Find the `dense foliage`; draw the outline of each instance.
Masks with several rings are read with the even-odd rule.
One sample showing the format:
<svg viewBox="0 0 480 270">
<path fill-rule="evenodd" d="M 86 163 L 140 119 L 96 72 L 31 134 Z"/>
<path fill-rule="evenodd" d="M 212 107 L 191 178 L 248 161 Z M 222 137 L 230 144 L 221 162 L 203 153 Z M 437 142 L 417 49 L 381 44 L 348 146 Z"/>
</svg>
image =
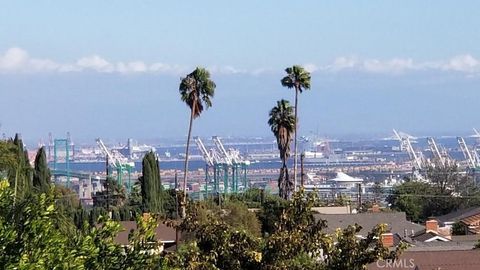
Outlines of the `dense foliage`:
<svg viewBox="0 0 480 270">
<path fill-rule="evenodd" d="M 72 223 L 61 214 L 55 205 L 56 194 L 51 190 L 46 193 L 30 194 L 29 199 L 21 200 L 14 204 L 14 195 L 8 181 L 0 181 L 0 238 L 0 265 L 5 269 L 128 269 L 158 269 L 162 266 L 161 257 L 152 255 L 151 250 L 157 250 L 159 245 L 153 238 L 155 228 L 157 221 L 152 218 L 138 220 L 138 229 L 130 238 L 131 245 L 128 249 L 114 242 L 115 237 L 120 229 L 120 225 L 112 220 L 103 218 L 98 220 L 97 226 L 90 226 L 86 222 L 81 230 L 76 230 Z"/>
<path fill-rule="evenodd" d="M 324 232 L 325 222 L 314 218 L 311 208 L 318 198 L 312 193 L 307 194 L 302 191 L 294 194 L 293 199 L 280 205 L 275 213 L 267 214 L 277 218 L 269 233 L 265 232 L 262 237 L 255 236 L 252 232 L 229 223 L 225 216 L 211 211 L 206 211 L 198 204 L 192 204 L 188 209 L 188 214 L 180 226 L 182 230 L 192 235 L 178 252 L 169 256 L 169 262 L 178 269 L 344 269 L 363 269 L 367 265 L 381 258 L 385 259 L 394 258 L 399 250 L 392 251 L 382 246 L 381 235 L 387 229 L 382 225 L 378 226 L 363 239 L 356 239 L 361 227 L 353 225 L 332 235 Z"/>
<path fill-rule="evenodd" d="M 429 167 L 426 172 L 426 176 L 429 182 L 407 180 L 402 184 L 394 188 L 391 195 L 386 199 L 391 205 L 392 209 L 405 212 L 410 220 L 417 222 L 423 222 L 430 217 L 443 215 L 451 212 L 455 210 L 480 205 L 480 190 L 475 185 L 473 178 L 469 175 L 465 175 L 460 173 L 456 165 L 452 165 L 445 167 Z"/>
<path fill-rule="evenodd" d="M 224 202 L 222 209 L 211 201 L 192 203 L 188 204 L 188 214 L 178 227 L 184 232 L 184 242 L 176 253 L 160 253 L 161 244 L 155 239 L 155 229 L 159 221 L 151 216 L 142 217 L 140 214 L 137 219 L 138 230 L 130 233 L 130 243 L 128 247 L 121 246 L 114 240 L 121 228 L 119 223 L 104 217 L 99 218 L 93 226 L 84 221 L 80 229 L 76 229 L 71 219 L 61 213 L 55 202 L 59 195 L 52 189 L 44 193 L 32 192 L 28 198 L 19 200 L 15 204 L 13 190 L 7 180 L 0 181 L 0 264 L 8 269 L 257 269 L 362 269 L 366 265 L 380 258 L 388 258 L 397 255 L 381 245 L 380 235 L 384 232 L 385 227 L 379 226 L 364 239 L 359 240 L 355 236 L 361 228 L 353 225 L 332 235 L 324 233 L 325 221 L 314 219 L 311 209 L 317 199 L 314 194 L 296 193 L 291 201 L 282 201 L 276 211 L 266 215 L 276 218 L 270 233 L 262 232 L 259 220 L 240 200 Z M 267 198 L 265 202 L 274 201 Z"/>
<path fill-rule="evenodd" d="M 163 205 L 163 188 L 160 177 L 160 172 L 159 163 L 158 159 L 153 151 L 149 151 L 144 157 L 142 161 L 142 175 L 139 180 L 141 187 L 142 207 L 144 212 L 162 213 L 164 212 Z"/>
<path fill-rule="evenodd" d="M 34 166 L 33 183 L 33 187 L 39 190 L 40 191 L 45 192 L 49 190 L 50 188 L 51 174 L 49 169 L 45 151 L 45 147 L 41 147 L 37 152 L 35 159 Z"/>
</svg>

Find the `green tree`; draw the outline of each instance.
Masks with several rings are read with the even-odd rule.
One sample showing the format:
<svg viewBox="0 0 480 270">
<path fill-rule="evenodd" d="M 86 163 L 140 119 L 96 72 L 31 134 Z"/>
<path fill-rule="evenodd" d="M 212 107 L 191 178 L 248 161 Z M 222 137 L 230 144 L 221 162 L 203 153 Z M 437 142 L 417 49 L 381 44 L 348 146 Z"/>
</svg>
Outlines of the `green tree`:
<svg viewBox="0 0 480 270">
<path fill-rule="evenodd" d="M 51 192 L 39 195 L 33 194 L 26 200 L 18 199 L 17 204 L 13 205 L 14 196 L 12 190 L 6 181 L 0 181 L 0 217 L 0 265 L 6 269 L 44 269 L 73 268 L 80 266 L 76 261 L 68 246 L 68 237 L 58 230 L 59 219 L 61 216 L 56 213 L 54 202 L 54 198 Z"/>
<path fill-rule="evenodd" d="M 370 264 L 380 259 L 383 260 L 395 260 L 401 252 L 407 247 L 405 243 L 401 243 L 396 249 L 390 250 L 382 245 L 382 234 L 387 232 L 387 228 L 386 224 L 379 224 L 364 238 L 359 240 L 357 236 L 363 227 L 356 224 L 354 225 L 350 225 L 346 228 L 342 230 L 337 230 L 335 234 L 328 237 L 329 239 L 323 247 L 324 256 L 325 260 L 326 270 L 346 269 L 353 270 L 364 270 Z"/>
<path fill-rule="evenodd" d="M 35 159 L 34 166 L 33 183 L 33 187 L 40 191 L 44 193 L 47 192 L 50 188 L 51 175 L 50 170 L 48 167 L 48 163 L 46 158 L 45 147 L 41 147 L 37 152 Z"/>
<path fill-rule="evenodd" d="M 353 225 L 343 230 L 339 230 L 334 234 L 326 234 L 323 230 L 326 225 L 325 221 L 315 219 L 311 210 L 313 206 L 317 204 L 318 196 L 313 193 L 306 193 L 302 190 L 293 195 L 292 201 L 282 201 L 287 203 L 277 214 L 272 232 L 262 238 L 254 237 L 247 231 L 229 223 L 225 215 L 214 211 L 205 211 L 205 205 L 201 203 L 189 204 L 188 214 L 180 226 L 183 231 L 191 234 L 191 238 L 180 248 L 179 252 L 172 254 L 167 257 L 170 266 L 176 269 L 249 269 L 267 270 L 296 269 L 364 269 L 369 264 L 379 259 L 394 259 L 403 248 L 403 244 L 399 249 L 391 251 L 383 246 L 381 236 L 385 231 L 386 225 L 379 225 L 367 235 L 366 239 L 358 239 L 357 235 L 361 229 L 358 225 Z"/>
<path fill-rule="evenodd" d="M 216 86 L 214 82 L 210 78 L 210 73 L 204 68 L 197 67 L 195 70 L 182 79 L 179 88 L 180 95 L 183 102 L 185 102 L 190 109 L 190 117 L 186 148 L 183 185 L 183 195 L 181 209 L 182 217 L 185 217 L 186 194 L 186 190 L 188 174 L 189 149 L 192 129 L 193 120 L 200 116 L 204 109 L 212 106 L 211 98 L 213 97 Z"/>
<path fill-rule="evenodd" d="M 103 191 L 97 192 L 93 197 L 93 201 L 94 207 L 98 207 L 106 209 L 108 211 L 112 210 L 117 210 L 125 204 L 126 198 L 126 192 L 125 187 L 121 185 L 111 177 L 107 177 L 103 185 Z"/>
<path fill-rule="evenodd" d="M 153 151 L 151 151 L 145 155 L 142 162 L 142 175 L 139 179 L 141 187 L 142 203 L 144 212 L 163 213 L 163 188 L 160 177 L 159 164 L 156 155 Z"/>
<path fill-rule="evenodd" d="M 426 218 L 424 215 L 424 210 L 428 196 L 433 194 L 433 191 L 431 185 L 423 182 L 407 181 L 398 186 L 396 186 L 392 192 L 392 194 L 387 197 L 387 201 L 391 206 L 392 209 L 399 211 L 405 212 L 408 219 L 415 222 L 423 222 Z"/>
<path fill-rule="evenodd" d="M 430 182 L 423 182 L 407 181 L 395 187 L 392 193 L 387 199 L 393 209 L 406 212 L 408 218 L 413 221 L 418 222 L 423 222 L 428 218 L 432 216 L 438 216 L 450 213 L 452 211 L 477 205 L 480 201 L 480 190 L 475 185 L 472 177 L 468 175 L 462 175 L 458 170 L 457 165 L 452 166 L 438 167 L 427 167 L 426 172 L 427 178 Z"/>
<path fill-rule="evenodd" d="M 451 231 L 452 235 L 465 235 L 466 233 L 466 229 L 464 225 L 459 221 L 456 221 L 452 226 L 452 227 Z"/>
<path fill-rule="evenodd" d="M 281 99 L 283 100 L 277 101 L 277 105 L 270 110 L 268 123 L 277 140 L 277 146 L 280 153 L 280 157 L 282 161 L 282 165 L 278 181 L 279 195 L 281 198 L 288 199 L 294 188 L 294 184 L 290 179 L 287 164 L 287 160 L 290 155 L 290 144 L 292 135 L 295 130 L 295 118 L 293 114 L 293 110 L 288 101 Z"/>
<path fill-rule="evenodd" d="M 297 155 L 298 157 L 297 148 L 297 142 L 298 120 L 298 94 L 306 90 L 310 89 L 310 82 L 311 78 L 310 73 L 300 66 L 296 65 L 286 68 L 285 70 L 287 74 L 281 81 L 282 86 L 295 90 L 295 126 L 294 133 L 295 131 L 294 140 L 294 166 L 293 170 L 294 178 L 294 188 L 296 191 L 297 181 Z"/>
<path fill-rule="evenodd" d="M 131 233 L 129 237 L 129 248 L 123 247 L 115 242 L 115 238 L 121 229 L 120 224 L 104 217 L 98 219 L 94 227 L 85 222 L 80 231 L 73 228 L 68 232 L 58 229 L 60 223 L 65 222 L 61 213 L 55 205 L 56 196 L 52 190 L 39 194 L 31 193 L 28 199 L 19 199 L 17 205 L 13 204 L 14 197 L 12 189 L 7 181 L 0 181 L 0 235 L 0 264 L 3 269 L 59 269 L 114 270 L 127 269 L 135 270 L 146 269 L 162 269 L 164 263 L 159 251 L 161 243 L 157 242 L 154 236 L 158 220 L 152 217 L 137 219 L 137 230 Z"/>
<path fill-rule="evenodd" d="M 172 254 L 169 259 L 171 266 L 177 269 L 223 269 L 228 270 L 259 269 L 261 258 L 260 245 L 260 239 L 253 236 L 244 230 L 240 230 L 230 225 L 215 211 L 206 210 L 205 205 L 200 203 L 189 204 L 187 214 L 180 227 L 183 232 L 187 232 L 191 238 L 176 254 Z"/>
<path fill-rule="evenodd" d="M 15 172 L 15 170 L 17 165 L 16 146 L 11 142 L 13 141 L 0 141 L 0 176 L 4 178 L 7 178 L 10 173 L 11 172 Z"/>
<path fill-rule="evenodd" d="M 263 264 L 266 269 L 359 269 L 364 269 L 369 264 L 379 259 L 393 259 L 404 249 L 403 245 L 393 251 L 383 246 L 381 235 L 386 232 L 386 225 L 378 225 L 363 239 L 358 240 L 357 236 L 362 227 L 355 225 L 350 226 L 343 230 L 338 230 L 332 235 L 324 233 L 323 230 L 326 226 L 326 222 L 322 220 L 315 220 L 311 208 L 315 205 L 318 198 L 315 193 L 305 193 L 303 189 L 296 193 L 283 211 L 276 226 L 274 233 L 267 237 L 263 252 Z"/>
<path fill-rule="evenodd" d="M 19 134 L 16 134 L 14 140 L 8 142 L 12 145 L 15 157 L 14 162 L 10 168 L 11 168 L 8 172 L 8 178 L 10 182 L 10 185 L 14 187 L 14 193 L 15 197 L 22 198 L 26 196 L 31 192 L 32 186 L 32 169 L 30 165 L 27 152 L 24 148 L 23 142 Z"/>
<path fill-rule="evenodd" d="M 142 191 L 141 182 L 140 180 L 134 183 L 131 189 L 130 195 L 129 193 L 128 198 L 128 199 L 126 204 L 130 207 L 141 209 L 143 208 L 143 202 Z"/>
<path fill-rule="evenodd" d="M 262 226 L 262 232 L 267 235 L 268 235 L 274 232 L 282 214 L 289 202 L 277 196 L 272 196 L 267 194 L 264 199 L 260 210 L 257 214 Z"/>
</svg>

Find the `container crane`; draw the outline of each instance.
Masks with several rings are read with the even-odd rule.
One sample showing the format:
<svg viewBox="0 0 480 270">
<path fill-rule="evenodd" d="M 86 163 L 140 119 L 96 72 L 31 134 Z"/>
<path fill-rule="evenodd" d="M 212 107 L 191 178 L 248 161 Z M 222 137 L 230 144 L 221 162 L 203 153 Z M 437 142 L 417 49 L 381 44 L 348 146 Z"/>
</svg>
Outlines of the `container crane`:
<svg viewBox="0 0 480 270">
<path fill-rule="evenodd" d="M 123 185 L 122 177 L 125 170 L 128 174 L 128 180 L 127 187 L 130 192 L 131 188 L 131 172 L 135 165 L 133 162 L 129 162 L 127 158 L 125 158 L 122 154 L 118 152 L 112 153 L 105 145 L 103 141 L 99 138 L 96 139 L 97 144 L 101 150 L 109 160 L 109 165 L 117 171 L 117 181 L 119 185 Z"/>
<path fill-rule="evenodd" d="M 223 146 L 218 139 L 219 145 L 215 144 L 216 148 L 212 148 L 208 151 L 200 137 L 196 136 L 198 137 L 194 137 L 194 141 L 202 154 L 202 156 L 206 163 L 206 176 L 205 174 L 206 185 L 205 189 L 207 196 L 208 194 L 209 172 L 209 168 L 213 168 L 213 180 L 214 184 L 213 189 L 216 193 L 220 191 L 220 179 L 223 178 L 224 188 L 224 192 L 227 193 L 228 191 L 228 185 L 229 171 L 232 164 L 229 158 L 228 154 Z"/>
<path fill-rule="evenodd" d="M 434 139 L 435 138 L 429 137 L 427 138 L 427 142 L 431 151 L 433 156 L 434 164 L 439 166 L 441 167 L 445 167 L 446 163 L 445 159 L 441 152 L 440 152 L 439 148 Z"/>
<path fill-rule="evenodd" d="M 207 165 L 212 166 L 215 164 L 215 160 L 211 152 L 207 151 L 207 150 L 201 139 L 197 136 L 198 137 L 194 137 L 194 140 L 201 153 L 204 160 L 206 161 Z"/>
<path fill-rule="evenodd" d="M 480 168 L 480 158 L 475 148 L 474 148 L 470 150 L 466 144 L 466 143 L 463 137 L 457 137 L 457 139 L 458 143 L 467 163 L 467 167 L 471 170 L 476 170 Z"/>
<path fill-rule="evenodd" d="M 227 152 L 220 139 L 218 136 L 213 136 L 212 139 L 220 154 L 226 164 L 231 165 L 233 164 L 232 158 L 230 154 L 230 153 Z"/>
<path fill-rule="evenodd" d="M 219 152 L 227 165 L 228 166 L 232 167 L 232 188 L 233 192 L 238 192 L 239 184 L 239 178 L 240 180 L 239 174 L 242 173 L 243 188 L 246 189 L 248 185 L 247 180 L 247 166 L 250 164 L 249 161 L 243 159 L 240 155 L 239 151 L 234 149 L 225 150 L 225 148 L 222 143 L 220 137 L 214 135 L 212 138 Z M 228 181 L 224 182 L 228 185 Z M 225 188 L 228 190 L 228 187 Z"/>
<path fill-rule="evenodd" d="M 466 143 L 463 137 L 457 137 L 457 141 L 464 156 L 468 164 L 468 167 L 473 168 L 479 167 L 479 160 L 478 153 L 473 149 L 471 152 L 470 150 L 466 144 Z"/>
<path fill-rule="evenodd" d="M 398 132 L 394 129 L 393 131 L 397 139 L 400 141 L 401 145 L 401 150 L 407 152 L 409 156 L 413 163 L 414 169 L 418 170 L 416 171 L 420 171 L 423 169 L 423 165 L 424 161 L 423 155 L 421 152 L 417 153 L 414 149 L 411 142 L 411 138 L 413 138 L 413 137 L 405 133 Z"/>
<path fill-rule="evenodd" d="M 478 131 L 477 131 L 474 127 L 473 130 L 475 134 L 474 136 L 478 138 L 480 137 L 480 132 Z"/>
</svg>

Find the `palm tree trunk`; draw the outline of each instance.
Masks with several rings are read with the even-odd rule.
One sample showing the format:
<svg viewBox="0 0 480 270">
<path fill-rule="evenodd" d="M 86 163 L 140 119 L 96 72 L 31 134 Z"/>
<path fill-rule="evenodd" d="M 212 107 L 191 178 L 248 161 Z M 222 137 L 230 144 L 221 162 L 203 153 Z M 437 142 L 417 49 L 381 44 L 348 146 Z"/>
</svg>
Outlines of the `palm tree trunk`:
<svg viewBox="0 0 480 270">
<path fill-rule="evenodd" d="M 288 170 L 287 161 L 287 157 L 285 156 L 281 158 L 282 160 L 282 165 L 278 182 L 279 190 L 279 196 L 284 199 L 287 200 L 291 198 L 292 192 L 292 184 L 290 180 L 290 176 Z"/>
<path fill-rule="evenodd" d="M 294 166 L 293 170 L 294 180 L 294 189 L 293 189 L 296 193 L 297 189 L 297 139 L 298 119 L 297 115 L 298 99 L 298 87 L 295 87 L 295 122 L 294 141 Z"/>
<path fill-rule="evenodd" d="M 284 182 L 284 168 L 282 164 L 282 167 L 281 167 L 279 176 L 278 181 L 279 197 L 282 198 L 283 198 Z"/>
<path fill-rule="evenodd" d="M 289 174 L 287 164 L 285 161 L 284 169 L 285 181 L 284 179 L 285 185 L 284 183 L 285 189 L 285 194 L 284 199 L 289 200 L 292 196 L 292 185 Z"/>
<path fill-rule="evenodd" d="M 187 190 L 186 192 L 187 184 L 188 167 L 189 157 L 189 149 L 191 136 L 192 126 L 196 102 L 194 102 L 191 111 L 191 112 L 188 135 L 186 148 L 185 161 L 184 169 L 183 190 L 183 197 L 181 205 L 181 217 L 184 218 L 186 217 L 186 202 Z"/>
</svg>

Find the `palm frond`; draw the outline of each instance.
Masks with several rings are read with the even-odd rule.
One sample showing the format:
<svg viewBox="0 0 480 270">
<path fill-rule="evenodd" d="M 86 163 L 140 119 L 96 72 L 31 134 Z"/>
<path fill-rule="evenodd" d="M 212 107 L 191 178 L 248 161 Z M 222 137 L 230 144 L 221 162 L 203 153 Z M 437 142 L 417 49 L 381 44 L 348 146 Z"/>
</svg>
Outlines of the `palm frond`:
<svg viewBox="0 0 480 270">
<path fill-rule="evenodd" d="M 291 139 L 293 133 L 295 129 L 295 118 L 293 108 L 287 100 L 281 99 L 283 100 L 277 101 L 277 106 L 272 108 L 269 114 L 269 118 L 268 123 L 277 140 L 278 149 L 280 150 L 281 156 L 289 154 L 289 146 Z"/>
<path fill-rule="evenodd" d="M 286 68 L 285 71 L 287 74 L 283 79 L 282 77 L 281 81 L 282 86 L 289 88 L 294 88 L 300 92 L 300 94 L 303 90 L 307 90 L 310 89 L 310 85 L 311 77 L 310 73 L 307 71 L 302 67 L 298 65 L 294 65 L 294 66 Z"/>
<path fill-rule="evenodd" d="M 199 117 L 203 110 L 212 106 L 212 102 L 211 99 L 214 95 L 215 90 L 216 86 L 214 82 L 210 79 L 210 73 L 205 68 L 197 67 L 197 68 L 185 77 L 186 78 L 181 78 L 181 82 L 179 88 L 181 100 L 187 104 L 192 111 L 195 107 L 193 114 L 195 118 Z"/>
</svg>

